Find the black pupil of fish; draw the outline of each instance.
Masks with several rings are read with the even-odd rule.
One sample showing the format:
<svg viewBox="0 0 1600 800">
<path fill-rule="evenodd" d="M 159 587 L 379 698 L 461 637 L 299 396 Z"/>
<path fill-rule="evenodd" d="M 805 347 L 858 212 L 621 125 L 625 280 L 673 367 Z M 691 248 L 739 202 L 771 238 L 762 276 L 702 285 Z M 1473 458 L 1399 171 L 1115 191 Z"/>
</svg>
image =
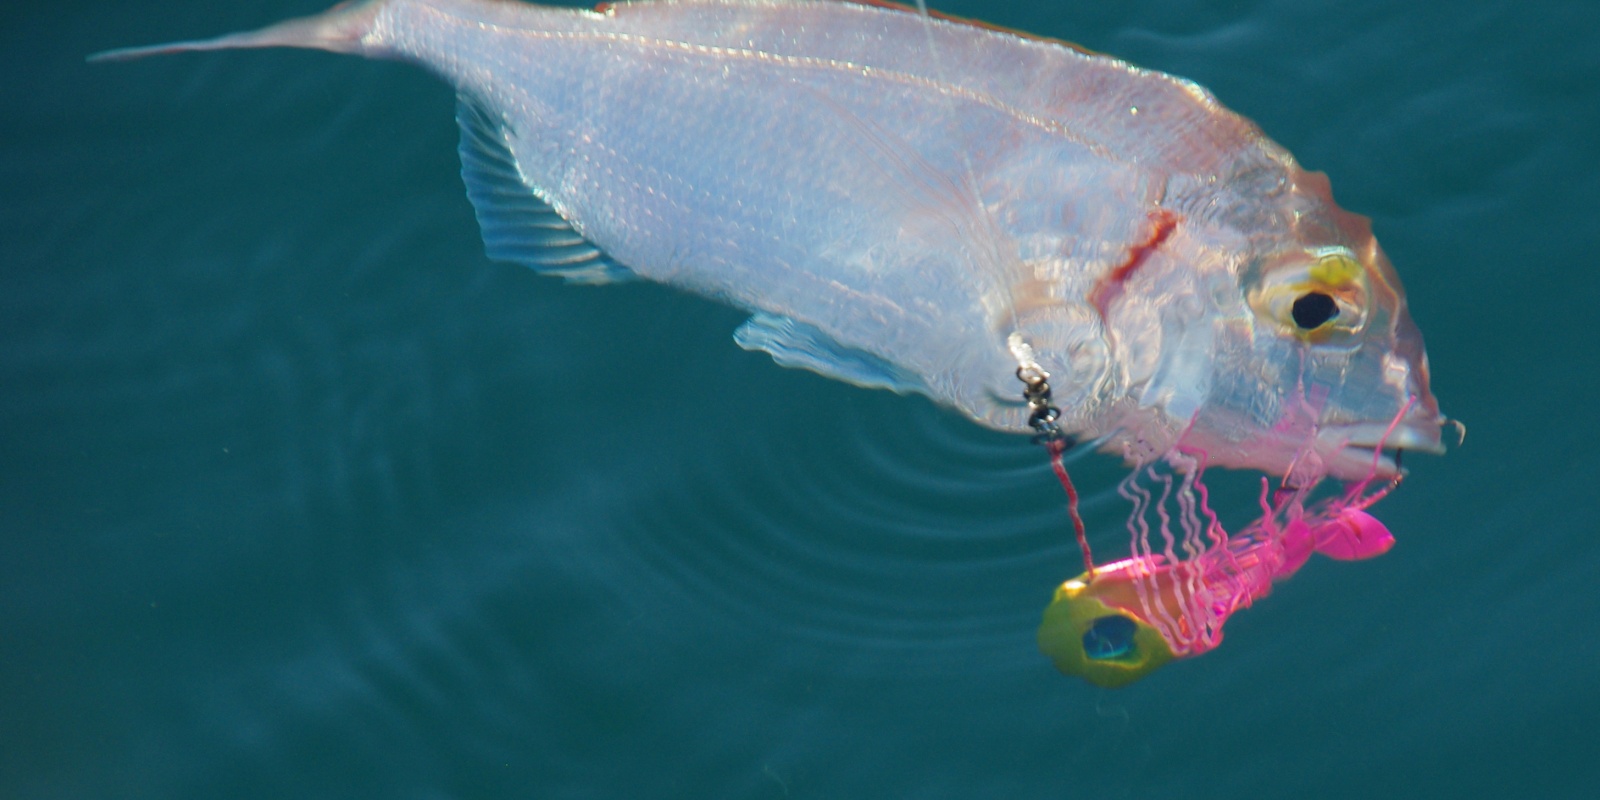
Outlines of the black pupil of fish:
<svg viewBox="0 0 1600 800">
<path fill-rule="evenodd" d="M 1309 330 L 1317 328 L 1338 315 L 1338 308 L 1332 297 L 1322 292 L 1311 292 L 1297 298 L 1292 307 L 1292 316 L 1296 325 L 1302 329 Z"/>
</svg>

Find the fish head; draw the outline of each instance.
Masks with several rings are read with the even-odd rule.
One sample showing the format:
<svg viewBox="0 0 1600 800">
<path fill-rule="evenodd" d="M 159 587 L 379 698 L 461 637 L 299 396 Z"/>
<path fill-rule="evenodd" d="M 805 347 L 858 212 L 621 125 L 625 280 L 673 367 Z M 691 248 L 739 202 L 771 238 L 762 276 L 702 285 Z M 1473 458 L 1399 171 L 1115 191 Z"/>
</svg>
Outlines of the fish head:
<svg viewBox="0 0 1600 800">
<path fill-rule="evenodd" d="M 1430 386 L 1428 361 L 1421 333 L 1409 313 L 1398 276 L 1369 230 L 1360 242 L 1303 246 L 1260 258 L 1245 272 L 1241 287 L 1253 334 L 1230 355 L 1277 378 L 1276 396 L 1282 399 L 1273 433 L 1281 450 L 1292 446 L 1319 459 L 1329 474 L 1350 479 L 1366 473 L 1393 474 L 1397 466 L 1383 450 L 1440 451 L 1441 414 Z"/>
<path fill-rule="evenodd" d="M 1166 437 L 1141 435 L 1151 452 L 1130 458 L 1148 457 L 1179 445 L 1204 453 L 1207 464 L 1254 469 L 1313 482 L 1327 475 L 1348 481 L 1399 472 L 1393 453 L 1402 450 L 1440 451 L 1442 416 L 1430 386 L 1428 361 L 1421 333 L 1410 315 L 1399 277 L 1373 236 L 1367 220 L 1334 206 L 1323 175 L 1301 172 L 1272 230 L 1238 231 L 1182 250 L 1191 256 L 1168 259 L 1170 292 L 1143 312 L 1156 323 L 1159 356 L 1133 398 L 1134 414 L 1122 423 L 1124 429 L 1168 428 Z"/>
</svg>

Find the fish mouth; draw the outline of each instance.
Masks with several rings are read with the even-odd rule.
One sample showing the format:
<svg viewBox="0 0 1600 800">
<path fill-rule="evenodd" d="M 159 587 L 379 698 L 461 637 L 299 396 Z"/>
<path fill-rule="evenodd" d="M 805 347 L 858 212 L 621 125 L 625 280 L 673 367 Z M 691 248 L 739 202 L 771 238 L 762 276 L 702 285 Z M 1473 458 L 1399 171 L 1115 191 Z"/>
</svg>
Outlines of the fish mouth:
<svg viewBox="0 0 1600 800">
<path fill-rule="evenodd" d="M 1385 478 L 1400 473 L 1402 453 L 1410 450 L 1442 455 L 1446 451 L 1441 439 L 1441 428 L 1446 422 L 1435 419 L 1427 421 L 1408 421 L 1392 428 L 1387 424 L 1370 423 L 1332 427 L 1322 431 L 1318 437 L 1331 472 L 1346 479 L 1372 473 Z"/>
</svg>

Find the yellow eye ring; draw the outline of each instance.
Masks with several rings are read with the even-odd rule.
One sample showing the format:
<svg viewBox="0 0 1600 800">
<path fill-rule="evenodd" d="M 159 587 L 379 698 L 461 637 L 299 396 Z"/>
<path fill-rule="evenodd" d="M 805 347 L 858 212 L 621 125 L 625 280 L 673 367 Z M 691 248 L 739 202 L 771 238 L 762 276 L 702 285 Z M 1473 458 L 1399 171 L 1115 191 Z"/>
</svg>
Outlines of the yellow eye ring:
<svg viewBox="0 0 1600 800">
<path fill-rule="evenodd" d="M 1250 292 L 1249 301 L 1261 316 L 1276 323 L 1282 331 L 1311 342 L 1328 342 L 1330 338 L 1360 330 L 1365 322 L 1364 306 L 1367 301 L 1367 272 L 1360 262 L 1345 248 L 1322 248 L 1288 255 L 1265 269 L 1256 288 Z"/>
<path fill-rule="evenodd" d="M 1362 265 L 1341 249 L 1337 252 L 1324 254 L 1308 269 L 1308 277 L 1311 281 L 1333 289 L 1340 289 L 1358 281 L 1364 273 Z"/>
</svg>

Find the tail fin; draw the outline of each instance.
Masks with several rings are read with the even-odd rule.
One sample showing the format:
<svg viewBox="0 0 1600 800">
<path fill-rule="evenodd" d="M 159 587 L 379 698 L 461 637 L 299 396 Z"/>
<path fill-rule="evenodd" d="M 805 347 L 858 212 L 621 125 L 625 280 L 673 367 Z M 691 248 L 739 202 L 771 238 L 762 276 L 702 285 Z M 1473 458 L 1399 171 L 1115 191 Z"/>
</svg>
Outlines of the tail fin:
<svg viewBox="0 0 1600 800">
<path fill-rule="evenodd" d="M 349 0 L 313 16 L 287 20 L 258 30 L 230 34 L 211 39 L 187 41 L 148 46 L 113 49 L 88 56 L 88 62 L 122 61 L 173 53 L 236 49 L 287 47 L 325 50 L 330 52 L 360 54 L 366 50 L 362 39 L 371 31 L 378 13 L 389 0 Z"/>
</svg>

